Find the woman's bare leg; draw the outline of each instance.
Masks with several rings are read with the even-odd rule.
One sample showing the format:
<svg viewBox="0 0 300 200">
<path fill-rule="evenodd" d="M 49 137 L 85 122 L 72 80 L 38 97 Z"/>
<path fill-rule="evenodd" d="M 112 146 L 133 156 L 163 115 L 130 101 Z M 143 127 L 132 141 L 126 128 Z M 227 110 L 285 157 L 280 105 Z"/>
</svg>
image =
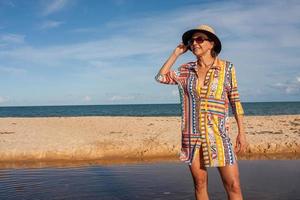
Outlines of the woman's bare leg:
<svg viewBox="0 0 300 200">
<path fill-rule="evenodd" d="M 207 200 L 209 199 L 208 194 L 208 181 L 207 170 L 199 156 L 203 154 L 199 154 L 198 149 L 197 152 L 196 151 L 195 156 L 191 166 L 189 166 L 193 178 L 194 184 L 195 194 L 196 200 Z M 200 159 L 201 160 L 201 164 L 200 161 Z"/>
<path fill-rule="evenodd" d="M 240 183 L 239 173 L 238 166 L 237 162 L 233 165 L 227 165 L 223 167 L 218 167 L 218 170 L 222 179 L 224 187 L 225 187 L 228 197 L 229 200 L 241 200 L 243 199 L 241 190 Z"/>
</svg>

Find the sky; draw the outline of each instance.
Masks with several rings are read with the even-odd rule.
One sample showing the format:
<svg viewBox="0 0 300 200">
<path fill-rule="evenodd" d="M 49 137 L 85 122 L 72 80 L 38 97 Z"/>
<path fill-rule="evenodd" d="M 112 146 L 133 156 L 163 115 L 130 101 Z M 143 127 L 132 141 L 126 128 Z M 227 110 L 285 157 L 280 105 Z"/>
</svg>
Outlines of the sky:
<svg viewBox="0 0 300 200">
<path fill-rule="evenodd" d="M 202 24 L 208 24 L 212 26 L 221 40 L 223 47 L 219 57 L 230 61 L 235 65 L 241 102 L 292 101 L 300 101 L 300 1 L 269 0 L 245 1 L 157 0 L 112 0 L 108 1 L 86 0 L 0 0 L 0 106 L 66 105 L 146 104 L 169 103 L 179 103 L 178 89 L 176 85 L 167 85 L 156 82 L 154 78 L 165 61 L 180 42 L 183 33 Z M 182 64 L 196 59 L 190 51 L 178 58 L 172 69 L 175 69 Z"/>
</svg>

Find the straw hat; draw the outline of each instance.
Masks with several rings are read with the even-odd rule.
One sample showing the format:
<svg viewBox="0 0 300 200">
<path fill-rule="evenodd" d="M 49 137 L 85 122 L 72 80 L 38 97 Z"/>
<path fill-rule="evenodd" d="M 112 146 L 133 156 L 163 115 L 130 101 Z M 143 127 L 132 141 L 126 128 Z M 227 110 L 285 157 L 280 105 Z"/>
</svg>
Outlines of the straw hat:
<svg viewBox="0 0 300 200">
<path fill-rule="evenodd" d="M 187 46 L 188 44 L 188 42 L 191 38 L 193 34 L 197 32 L 201 32 L 205 34 L 211 39 L 214 41 L 214 48 L 215 52 L 219 54 L 221 50 L 222 47 L 220 39 L 217 36 L 213 28 L 207 25 L 201 25 L 196 28 L 185 32 L 182 37 L 183 44 Z M 188 47 L 189 49 L 191 48 L 189 47 Z"/>
</svg>

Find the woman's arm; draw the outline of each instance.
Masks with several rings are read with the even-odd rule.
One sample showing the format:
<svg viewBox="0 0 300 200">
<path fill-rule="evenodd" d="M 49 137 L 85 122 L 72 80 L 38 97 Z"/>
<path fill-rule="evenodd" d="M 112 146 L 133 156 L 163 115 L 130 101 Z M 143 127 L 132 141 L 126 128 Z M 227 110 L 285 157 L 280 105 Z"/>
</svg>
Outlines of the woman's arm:
<svg viewBox="0 0 300 200">
<path fill-rule="evenodd" d="M 238 129 L 238 134 L 236 139 L 235 152 L 237 153 L 244 152 L 246 149 L 248 144 L 247 143 L 246 135 L 245 133 L 243 119 L 243 115 L 237 114 L 236 113 L 235 118 L 237 123 Z"/>
<path fill-rule="evenodd" d="M 236 139 L 235 150 L 236 153 L 244 152 L 245 151 L 247 147 L 246 134 L 245 134 L 243 121 L 244 111 L 241 103 L 240 100 L 237 83 L 235 68 L 232 63 L 230 64 L 229 83 L 230 87 L 229 88 L 228 94 L 228 98 L 230 102 L 235 119 L 237 123 L 238 129 L 238 134 Z"/>
<path fill-rule="evenodd" d="M 155 78 L 158 82 L 168 84 L 176 84 L 176 80 L 177 76 L 173 71 L 170 71 L 171 68 L 179 56 L 186 52 L 187 51 L 187 47 L 182 43 L 180 43 L 172 53 L 162 67 L 158 73 Z"/>
<path fill-rule="evenodd" d="M 164 64 L 160 70 L 159 73 L 163 75 L 167 73 L 173 65 L 179 56 L 186 52 L 187 51 L 187 47 L 182 43 L 180 43 L 172 53 L 165 63 Z"/>
</svg>

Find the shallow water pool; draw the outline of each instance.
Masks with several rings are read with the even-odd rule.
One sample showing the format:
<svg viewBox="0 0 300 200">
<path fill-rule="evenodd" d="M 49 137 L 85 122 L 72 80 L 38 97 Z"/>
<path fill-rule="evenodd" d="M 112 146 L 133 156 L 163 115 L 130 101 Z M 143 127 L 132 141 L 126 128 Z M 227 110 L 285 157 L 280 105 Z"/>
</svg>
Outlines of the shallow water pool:
<svg viewBox="0 0 300 200">
<path fill-rule="evenodd" d="M 8 169 L 0 169 L 0 199 L 16 200 L 23 199 L 89 199 L 112 200 L 131 200 L 135 199 L 144 200 L 169 200 L 183 200 L 194 199 L 193 182 L 187 165 L 183 163 L 175 161 L 162 161 L 155 163 L 142 163 L 115 165 L 102 165 L 55 167 Z M 245 199 L 250 200 L 273 200 L 277 199 L 288 200 L 300 199 L 300 160 L 240 160 L 239 163 L 242 188 Z M 209 178 L 209 194 L 212 199 L 226 199 L 226 195 L 220 177 L 216 168 L 208 168 Z"/>
</svg>

